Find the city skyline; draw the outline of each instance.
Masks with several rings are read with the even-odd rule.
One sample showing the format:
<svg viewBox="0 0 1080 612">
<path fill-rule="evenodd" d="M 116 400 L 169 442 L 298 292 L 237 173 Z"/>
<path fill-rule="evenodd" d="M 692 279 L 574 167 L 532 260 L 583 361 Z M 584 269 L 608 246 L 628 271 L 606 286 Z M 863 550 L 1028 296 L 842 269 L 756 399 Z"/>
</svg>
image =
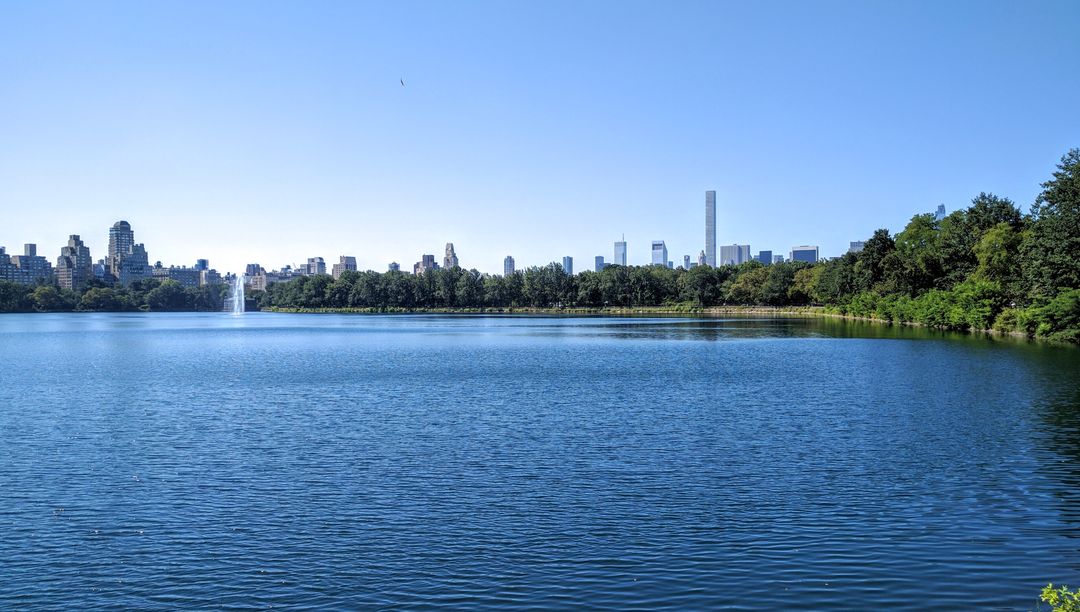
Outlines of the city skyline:
<svg viewBox="0 0 1080 612">
<path fill-rule="evenodd" d="M 224 271 L 241 271 L 247 263 L 304 265 L 307 257 L 355 254 L 359 269 L 383 270 L 390 260 L 408 267 L 423 252 L 442 260 L 442 245 L 453 239 L 470 267 L 497 273 L 507 252 L 533 266 L 569 255 L 579 262 L 612 256 L 611 243 L 625 232 L 629 264 L 647 265 L 651 240 L 664 239 L 674 260 L 703 251 L 701 192 L 716 191 L 716 244 L 745 244 L 786 254 L 792 245 L 816 244 L 823 256 L 837 256 L 881 226 L 895 233 L 916 213 L 964 208 L 982 190 L 1009 198 L 1028 211 L 1049 166 L 1080 139 L 1080 128 L 1066 113 L 1080 98 L 1080 80 L 1062 78 L 1080 52 L 1080 4 L 1047 1 L 1031 12 L 973 2 L 876 6 L 857 4 L 680 4 L 426 5 L 421 17 L 408 6 L 327 3 L 318 7 L 235 3 L 214 8 L 171 3 L 55 6 L 46 2 L 0 6 L 0 67 L 7 77 L 0 103 L 0 201 L 8 213 L 0 227 L 0 243 L 15 253 L 23 243 L 37 243 L 53 262 L 70 235 L 79 235 L 97 260 L 105 251 L 101 220 L 135 219 L 152 261 L 189 263 L 196 253 Z M 706 23 L 714 36 L 687 37 Z M 1024 93 L 1053 90 L 1053 101 Z M 989 86 L 999 86 L 1003 95 L 986 97 Z"/>
</svg>

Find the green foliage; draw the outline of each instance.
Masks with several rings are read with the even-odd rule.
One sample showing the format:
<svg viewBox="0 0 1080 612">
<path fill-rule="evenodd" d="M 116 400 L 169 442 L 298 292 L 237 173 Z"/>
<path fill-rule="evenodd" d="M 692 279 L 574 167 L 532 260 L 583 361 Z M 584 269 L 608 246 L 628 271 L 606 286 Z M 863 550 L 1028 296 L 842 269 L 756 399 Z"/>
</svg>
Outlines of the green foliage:
<svg viewBox="0 0 1080 612">
<path fill-rule="evenodd" d="M 1055 589 L 1053 584 L 1049 584 L 1041 591 L 1041 600 L 1051 606 L 1051 612 L 1080 612 L 1080 591 L 1070 591 L 1068 586 L 1063 586 L 1057 589 Z"/>
<path fill-rule="evenodd" d="M 1063 156 L 1052 179 L 1042 185 L 1043 189 L 1031 209 L 1030 233 L 1021 246 L 1023 275 L 1030 294 L 1034 297 L 1050 297 L 1065 289 L 1080 287 L 1080 190 L 1080 149 L 1073 149 Z"/>
<path fill-rule="evenodd" d="M 1080 342 L 1080 148 L 1066 153 L 1026 218 L 1011 200 L 983 192 L 974 198 L 967 209 L 955 211 L 939 222 L 930 214 L 917 215 L 894 237 L 885 229 L 876 230 L 860 251 L 812 264 L 793 262 L 769 265 L 752 262 L 739 265 L 672 270 L 662 266 L 614 266 L 570 276 L 557 264 L 528 268 L 505 277 L 460 268 L 431 270 L 422 275 L 347 271 L 336 280 L 325 274 L 276 283 L 251 296 L 260 306 L 302 310 L 337 309 L 398 312 L 419 309 L 662 307 L 679 310 L 729 305 L 797 306 L 820 303 L 830 311 L 899 323 L 911 323 L 952 330 L 989 330 Z M 183 288 L 175 283 L 146 280 L 125 288 L 90 283 L 79 295 L 48 285 L 30 287 L 0 281 L 0 312 L 83 310 L 221 310 L 226 287 Z"/>
</svg>

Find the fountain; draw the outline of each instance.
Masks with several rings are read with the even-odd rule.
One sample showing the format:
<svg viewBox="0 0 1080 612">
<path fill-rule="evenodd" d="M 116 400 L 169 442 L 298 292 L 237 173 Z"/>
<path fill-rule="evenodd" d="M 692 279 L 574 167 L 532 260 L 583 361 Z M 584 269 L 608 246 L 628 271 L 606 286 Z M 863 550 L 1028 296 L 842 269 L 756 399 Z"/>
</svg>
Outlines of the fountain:
<svg viewBox="0 0 1080 612">
<path fill-rule="evenodd" d="M 231 304 L 231 311 L 233 315 L 239 315 L 245 313 L 245 302 L 244 291 L 245 275 L 237 275 L 234 279 L 230 298 Z"/>
</svg>

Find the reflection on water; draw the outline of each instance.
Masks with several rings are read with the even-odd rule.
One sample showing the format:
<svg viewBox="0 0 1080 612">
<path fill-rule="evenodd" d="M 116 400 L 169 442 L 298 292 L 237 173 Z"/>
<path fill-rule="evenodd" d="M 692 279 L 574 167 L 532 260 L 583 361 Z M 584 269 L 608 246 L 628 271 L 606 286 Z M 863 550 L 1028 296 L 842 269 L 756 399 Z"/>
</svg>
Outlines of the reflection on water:
<svg viewBox="0 0 1080 612">
<path fill-rule="evenodd" d="M 0 316 L 0 592 L 0 608 L 425 607 L 789 608 L 826 609 L 1030 609 L 1044 582 L 1077 582 L 1080 567 L 1080 351 L 1011 339 L 976 337 L 829 319 L 274 315 L 199 314 L 24 315 Z"/>
</svg>

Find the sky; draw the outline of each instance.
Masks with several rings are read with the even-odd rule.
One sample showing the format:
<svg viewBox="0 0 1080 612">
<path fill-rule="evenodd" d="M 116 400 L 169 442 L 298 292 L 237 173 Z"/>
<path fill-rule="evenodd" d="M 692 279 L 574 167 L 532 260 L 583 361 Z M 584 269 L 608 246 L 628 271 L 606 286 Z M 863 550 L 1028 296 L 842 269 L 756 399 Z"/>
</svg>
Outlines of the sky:
<svg viewBox="0 0 1080 612">
<path fill-rule="evenodd" d="M 717 191 L 717 245 L 737 243 L 786 255 L 793 245 L 819 245 L 823 256 L 836 256 L 880 227 L 899 232 L 914 213 L 963 208 L 982 191 L 1011 198 L 1026 211 L 1064 152 L 1080 145 L 1080 2 L 909 1 L 528 2 L 0 2 L 0 245 L 17 254 L 28 241 L 54 261 L 69 234 L 81 234 L 95 260 L 105 256 L 109 226 L 127 219 L 155 262 L 187 266 L 204 257 L 221 272 L 240 272 L 248 262 L 272 269 L 320 255 L 329 265 L 351 254 L 362 269 L 384 271 L 391 260 L 408 269 L 426 252 L 442 258 L 445 243 L 454 242 L 462 266 L 500 274 L 504 255 L 514 255 L 519 268 L 574 257 L 576 271 L 592 267 L 594 255 L 612 259 L 614 241 L 625 235 L 631 264 L 649 264 L 651 240 L 665 240 L 675 265 L 704 249 L 704 191 Z"/>
</svg>

